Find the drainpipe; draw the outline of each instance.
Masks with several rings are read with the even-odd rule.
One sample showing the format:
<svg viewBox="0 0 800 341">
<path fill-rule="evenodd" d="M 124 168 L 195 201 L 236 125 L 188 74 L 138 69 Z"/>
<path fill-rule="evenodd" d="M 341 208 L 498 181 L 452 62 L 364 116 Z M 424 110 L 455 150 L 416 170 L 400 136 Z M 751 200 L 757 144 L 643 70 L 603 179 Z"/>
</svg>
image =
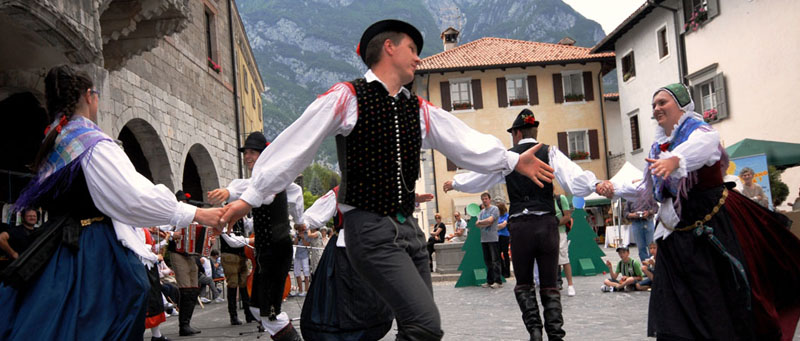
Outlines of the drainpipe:
<svg viewBox="0 0 800 341">
<path fill-rule="evenodd" d="M 434 149 L 430 149 L 430 152 L 432 168 L 434 187 L 435 202 L 436 212 L 440 212 L 439 209 L 439 196 L 435 194 L 438 192 L 436 177 L 435 160 Z M 430 73 L 428 73 L 426 79 L 426 99 L 430 102 Z"/>
<path fill-rule="evenodd" d="M 677 8 L 671 8 L 658 4 L 653 0 L 647 0 L 648 4 L 670 11 L 673 15 L 673 19 L 676 44 L 677 64 L 679 72 L 679 77 L 678 81 L 682 84 L 687 84 L 685 77 L 687 73 L 686 67 L 687 61 L 685 50 L 685 44 L 684 37 L 680 33 L 679 16 L 678 18 L 679 12 Z"/>
<path fill-rule="evenodd" d="M 604 146 L 604 156 L 606 160 L 605 164 L 606 176 L 609 180 L 611 176 L 610 172 L 608 150 L 608 143 L 605 118 L 604 109 L 604 100 L 602 84 L 603 84 L 602 77 L 602 62 L 601 65 L 601 70 L 597 76 L 598 83 L 598 87 L 600 94 L 599 98 L 601 118 L 602 130 L 603 134 Z"/>
<path fill-rule="evenodd" d="M 238 87 L 237 66 L 235 52 L 234 27 L 232 11 L 232 0 L 228 0 L 227 4 L 229 17 L 229 34 L 230 40 L 232 67 L 233 104 L 234 108 L 234 117 L 236 129 L 236 150 L 237 162 L 238 178 L 243 178 L 243 169 L 241 153 L 238 152 L 241 147 L 241 143 L 240 139 L 241 133 L 239 115 Z"/>
</svg>

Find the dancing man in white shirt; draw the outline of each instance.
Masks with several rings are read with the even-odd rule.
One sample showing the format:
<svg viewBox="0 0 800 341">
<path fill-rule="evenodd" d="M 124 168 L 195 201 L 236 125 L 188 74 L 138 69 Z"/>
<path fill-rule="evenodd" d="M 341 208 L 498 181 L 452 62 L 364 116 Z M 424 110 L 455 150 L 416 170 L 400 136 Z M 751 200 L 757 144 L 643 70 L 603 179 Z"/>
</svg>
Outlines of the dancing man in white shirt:
<svg viewBox="0 0 800 341">
<path fill-rule="evenodd" d="M 228 205 L 222 223 L 233 221 L 244 215 L 264 197 L 280 191 L 304 168 L 311 163 L 322 141 L 329 136 L 336 136 L 342 179 L 338 197 L 339 205 L 345 216 L 347 253 L 356 271 L 388 304 L 396 316 L 398 327 L 398 339 L 439 340 L 443 335 L 439 313 L 434 301 L 429 264 L 424 235 L 411 215 L 414 209 L 415 183 L 419 173 L 420 148 L 435 148 L 463 168 L 486 173 L 509 173 L 515 169 L 539 183 L 552 181 L 552 169 L 533 155 L 537 148 L 523 154 L 506 151 L 502 143 L 495 137 L 477 132 L 447 112 L 418 97 L 404 86 L 411 83 L 420 60 L 418 55 L 423 43 L 421 33 L 410 24 L 396 20 L 384 20 L 371 25 L 362 36 L 357 51 L 369 69 L 363 78 L 337 84 L 314 101 L 301 116 L 274 141 L 275 148 L 268 148 L 256 162 L 250 187 L 242 194 L 241 199 Z"/>
<path fill-rule="evenodd" d="M 453 181 L 447 181 L 444 185 L 444 191 L 454 190 L 475 193 L 484 191 L 499 183 L 506 183 L 510 200 L 509 219 L 509 231 L 511 235 L 511 247 L 514 253 L 513 262 L 517 282 L 514 291 L 517 301 L 522 312 L 523 321 L 530 334 L 531 340 L 542 340 L 542 322 L 539 312 L 533 280 L 534 262 L 538 263 L 541 282 L 540 295 L 542 302 L 545 329 L 549 340 L 561 340 L 566 334 L 562 327 L 563 321 L 560 293 L 556 285 L 558 273 L 559 241 L 558 221 L 555 216 L 555 209 L 553 197 L 553 185 L 549 182 L 543 187 L 537 186 L 528 178 L 515 171 L 510 173 L 465 173 L 456 175 Z M 516 153 L 523 153 L 536 149 L 537 158 L 547 162 L 554 170 L 555 177 L 566 191 L 578 196 L 587 196 L 594 191 L 599 182 L 591 171 L 584 171 L 557 148 L 542 144 L 536 140 L 539 123 L 530 109 L 523 109 L 507 131 L 512 134 L 514 146 L 509 151 Z"/>
</svg>

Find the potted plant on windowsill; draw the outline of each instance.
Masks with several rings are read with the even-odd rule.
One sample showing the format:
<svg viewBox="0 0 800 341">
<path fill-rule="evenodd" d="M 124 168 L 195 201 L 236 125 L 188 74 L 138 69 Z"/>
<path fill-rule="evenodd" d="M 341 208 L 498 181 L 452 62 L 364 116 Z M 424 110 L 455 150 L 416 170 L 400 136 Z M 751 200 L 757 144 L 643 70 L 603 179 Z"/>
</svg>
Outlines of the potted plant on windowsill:
<svg viewBox="0 0 800 341">
<path fill-rule="evenodd" d="M 588 152 L 578 151 L 576 152 L 571 152 L 569 155 L 570 159 L 573 160 L 584 160 L 588 159 L 589 155 L 589 153 Z"/>
<path fill-rule="evenodd" d="M 212 68 L 212 70 L 218 73 L 222 72 L 221 71 L 221 65 L 220 65 L 215 62 L 209 57 L 207 58 L 208 64 L 208 66 Z"/>
<path fill-rule="evenodd" d="M 510 105 L 513 106 L 523 106 L 528 104 L 528 102 L 527 98 L 516 98 L 510 100 Z"/>
<path fill-rule="evenodd" d="M 582 94 L 568 94 L 566 95 L 565 96 L 565 100 L 568 102 L 576 102 L 581 101 L 584 99 L 584 95 Z"/>
<path fill-rule="evenodd" d="M 472 104 L 469 102 L 459 102 L 453 104 L 453 109 L 456 110 L 465 110 L 470 109 L 472 108 Z"/>
<path fill-rule="evenodd" d="M 633 74 L 629 72 L 623 75 L 623 81 L 628 81 L 632 76 L 633 78 Z"/>
<path fill-rule="evenodd" d="M 718 111 L 716 109 L 712 108 L 704 111 L 703 114 L 704 121 L 707 123 L 710 123 L 718 120 L 717 115 L 718 115 Z"/>
<path fill-rule="evenodd" d="M 697 31 L 702 24 L 708 19 L 708 11 L 704 8 L 699 8 L 693 12 L 691 17 L 687 21 L 684 26 L 684 30 L 687 31 L 691 28 L 691 31 Z"/>
</svg>

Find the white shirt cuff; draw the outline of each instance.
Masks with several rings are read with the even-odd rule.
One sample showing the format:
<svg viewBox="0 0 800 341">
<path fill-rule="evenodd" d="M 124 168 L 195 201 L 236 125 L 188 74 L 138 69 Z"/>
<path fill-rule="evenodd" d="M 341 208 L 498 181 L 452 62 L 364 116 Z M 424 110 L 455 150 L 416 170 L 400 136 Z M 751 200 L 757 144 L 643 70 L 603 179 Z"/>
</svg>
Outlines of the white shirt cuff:
<svg viewBox="0 0 800 341">
<path fill-rule="evenodd" d="M 238 198 L 248 203 L 252 207 L 260 207 L 263 203 L 263 198 L 254 188 L 250 187 Z"/>
<path fill-rule="evenodd" d="M 513 171 L 514 171 L 519 160 L 520 156 L 518 153 L 510 151 L 506 151 L 506 160 L 508 168 L 508 170 L 503 172 L 504 176 L 509 174 Z"/>
<path fill-rule="evenodd" d="M 176 207 L 176 211 L 173 215 L 169 223 L 178 227 L 186 227 L 190 225 L 193 221 L 196 213 L 197 207 L 182 202 L 178 202 L 178 206 Z"/>
</svg>

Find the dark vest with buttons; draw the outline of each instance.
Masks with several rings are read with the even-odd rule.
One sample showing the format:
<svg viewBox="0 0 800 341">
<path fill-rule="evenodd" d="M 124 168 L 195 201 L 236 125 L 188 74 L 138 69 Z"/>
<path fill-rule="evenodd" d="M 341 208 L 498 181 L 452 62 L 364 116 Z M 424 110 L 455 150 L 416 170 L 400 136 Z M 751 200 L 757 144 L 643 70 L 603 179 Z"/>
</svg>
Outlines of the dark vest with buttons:
<svg viewBox="0 0 800 341">
<path fill-rule="evenodd" d="M 272 203 L 268 205 L 264 205 L 252 209 L 253 219 L 253 225 L 255 237 L 255 248 L 261 252 L 269 248 L 273 245 L 286 243 L 291 244 L 292 242 L 289 234 L 290 226 L 288 214 L 288 207 L 286 190 L 276 194 Z"/>
<path fill-rule="evenodd" d="M 553 197 L 553 187 L 552 183 L 543 182 L 545 187 L 541 188 L 533 182 L 530 178 L 515 171 L 513 171 L 505 177 L 510 201 L 509 215 L 513 215 L 521 212 L 525 210 L 547 212 L 551 214 L 555 214 L 555 209 Z M 549 156 L 548 152 L 549 146 L 545 144 L 534 155 L 544 162 L 549 164 Z M 523 143 L 513 147 L 509 150 L 520 154 L 535 146 L 537 143 Z"/>
<path fill-rule="evenodd" d="M 391 96 L 379 81 L 368 83 L 363 79 L 358 79 L 351 82 L 356 92 L 358 111 L 358 121 L 348 136 L 336 135 L 337 151 L 342 173 L 342 181 L 338 195 L 338 202 L 384 216 L 392 216 L 398 212 L 408 216 L 412 214 L 415 206 L 415 183 L 419 173 L 421 139 L 419 105 L 418 97 L 413 94 L 408 98 L 401 93 L 397 98 Z"/>
<path fill-rule="evenodd" d="M 245 256 L 244 251 L 244 247 L 235 248 L 228 245 L 228 244 L 224 238 L 218 238 L 220 241 L 220 252 L 225 253 L 235 254 L 241 256 Z M 247 237 L 249 236 L 244 235 L 244 224 L 242 219 L 241 219 L 235 223 L 232 228 L 232 233 L 243 236 Z"/>
</svg>

